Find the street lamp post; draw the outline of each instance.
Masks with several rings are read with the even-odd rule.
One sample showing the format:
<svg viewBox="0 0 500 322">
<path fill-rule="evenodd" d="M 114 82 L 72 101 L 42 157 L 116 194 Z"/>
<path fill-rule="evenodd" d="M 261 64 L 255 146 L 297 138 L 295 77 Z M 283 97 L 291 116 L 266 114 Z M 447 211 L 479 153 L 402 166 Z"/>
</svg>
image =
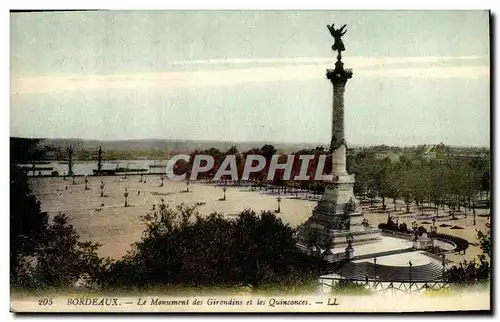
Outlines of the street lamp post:
<svg viewBox="0 0 500 322">
<path fill-rule="evenodd" d="M 416 221 L 413 221 L 412 223 L 412 227 L 414 234 L 414 248 L 417 248 L 418 247 L 417 243 L 418 237 L 418 225 Z"/>
<path fill-rule="evenodd" d="M 442 279 L 444 283 L 445 280 L 445 254 L 442 254 Z"/>
<path fill-rule="evenodd" d="M 100 186 L 101 193 L 101 197 L 104 197 L 104 190 L 105 184 L 102 180 Z"/>
<path fill-rule="evenodd" d="M 376 279 L 377 278 L 376 271 L 377 258 L 375 256 L 374 261 L 374 279 Z"/>
<path fill-rule="evenodd" d="M 277 212 L 280 213 L 280 204 L 282 199 L 280 198 L 282 197 L 277 197 L 278 207 Z"/>
<path fill-rule="evenodd" d="M 84 180 L 85 184 L 85 190 L 89 190 L 88 187 L 88 178 L 86 175 Z"/>
<path fill-rule="evenodd" d="M 127 201 L 129 193 L 128 194 L 128 190 L 126 187 L 125 190 L 124 194 L 125 200 L 125 205 L 123 206 L 128 207 L 128 203 Z"/>
<path fill-rule="evenodd" d="M 436 220 L 437 219 L 433 218 L 433 224 L 430 228 L 431 233 L 432 245 L 432 250 L 434 253 L 436 248 L 435 243 L 435 239 L 437 231 L 437 228 L 435 224 Z"/>
<path fill-rule="evenodd" d="M 412 278 L 412 267 L 413 265 L 410 259 L 409 264 L 409 274 L 410 286 L 411 288 Z"/>
<path fill-rule="evenodd" d="M 72 178 L 72 184 L 75 185 L 75 176 L 73 173 Z"/>
<path fill-rule="evenodd" d="M 227 188 L 225 187 L 222 188 L 223 192 L 223 200 L 226 201 L 226 192 Z"/>
<path fill-rule="evenodd" d="M 143 182 L 143 175 L 141 172 L 140 177 L 140 178 L 139 182 Z"/>
</svg>

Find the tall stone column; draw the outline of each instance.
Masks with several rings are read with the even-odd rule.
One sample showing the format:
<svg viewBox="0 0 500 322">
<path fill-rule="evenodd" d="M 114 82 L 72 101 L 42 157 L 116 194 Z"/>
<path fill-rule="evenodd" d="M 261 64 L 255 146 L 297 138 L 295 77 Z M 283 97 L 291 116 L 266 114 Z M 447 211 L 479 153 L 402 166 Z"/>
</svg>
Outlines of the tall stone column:
<svg viewBox="0 0 500 322">
<path fill-rule="evenodd" d="M 346 166 L 346 154 L 347 150 L 344 132 L 344 95 L 346 83 L 352 76 L 352 70 L 344 70 L 342 61 L 337 61 L 334 69 L 328 69 L 326 75 L 331 82 L 333 87 L 332 114 L 332 134 L 330 148 L 330 153 L 332 153 L 332 168 L 333 180 L 332 184 L 325 192 L 324 199 L 339 204 L 345 204 L 351 199 L 355 200 L 353 190 L 354 178 L 347 173 Z"/>
<path fill-rule="evenodd" d="M 333 110 L 332 117 L 332 135 L 330 149 L 331 152 L 335 151 L 341 144 L 345 144 L 344 129 L 344 98 L 345 86 L 348 79 L 331 79 L 331 70 L 327 70 L 327 75 L 331 80 L 333 87 L 333 95 L 332 106 Z"/>
<path fill-rule="evenodd" d="M 330 153 L 332 153 L 332 160 L 333 164 L 332 169 L 334 174 L 341 175 L 346 173 L 346 143 L 344 133 L 344 98 L 345 86 L 348 79 L 344 78 L 335 79 L 331 79 L 333 87 L 333 96 L 332 131 L 332 135 L 330 147 Z"/>
<path fill-rule="evenodd" d="M 345 50 L 341 37 L 345 34 L 345 25 L 339 29 L 335 29 L 333 25 L 328 27 L 336 42 L 331 49 L 338 51 L 337 61 L 334 69 L 327 69 L 326 74 L 327 78 L 331 81 L 333 88 L 332 113 L 332 128 L 330 148 L 332 155 L 332 170 L 333 180 L 329 182 L 321 199 L 313 210 L 312 215 L 298 230 L 298 238 L 302 245 L 318 245 L 325 248 L 333 248 L 348 244 L 352 251 L 352 245 L 374 242 L 380 238 L 379 229 L 362 226 L 363 215 L 360 211 L 359 202 L 355 197 L 353 189 L 355 181 L 353 176 L 348 174 L 346 168 L 346 154 L 347 150 L 344 132 L 344 94 L 347 81 L 352 78 L 352 71 L 343 67 L 341 52 Z"/>
</svg>

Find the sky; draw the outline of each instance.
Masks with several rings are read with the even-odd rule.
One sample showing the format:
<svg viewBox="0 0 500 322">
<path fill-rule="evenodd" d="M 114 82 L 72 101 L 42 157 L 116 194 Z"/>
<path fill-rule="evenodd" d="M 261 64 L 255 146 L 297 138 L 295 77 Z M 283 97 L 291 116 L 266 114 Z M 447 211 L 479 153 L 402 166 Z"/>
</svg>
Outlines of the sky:
<svg viewBox="0 0 500 322">
<path fill-rule="evenodd" d="M 345 135 L 349 144 L 411 145 L 441 143 L 465 146 L 490 146 L 490 98 L 489 20 L 488 11 L 96 11 L 88 12 L 10 13 L 11 79 L 10 136 L 110 140 L 139 139 L 167 139 L 330 143 L 333 87 L 325 76 L 325 69 L 334 67 L 337 54 L 330 49 L 334 41 L 325 25 L 334 23 L 337 28 L 347 23 L 347 32 L 343 39 L 346 49 L 343 55 L 344 67 L 353 69 L 353 77 L 345 87 Z"/>
</svg>

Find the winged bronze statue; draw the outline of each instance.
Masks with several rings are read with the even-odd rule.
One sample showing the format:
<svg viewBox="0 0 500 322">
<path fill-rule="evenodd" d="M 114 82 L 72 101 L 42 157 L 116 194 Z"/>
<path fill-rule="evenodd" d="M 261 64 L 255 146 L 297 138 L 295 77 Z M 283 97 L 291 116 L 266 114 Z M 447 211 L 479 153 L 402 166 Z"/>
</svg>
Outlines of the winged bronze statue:
<svg viewBox="0 0 500 322">
<path fill-rule="evenodd" d="M 340 29 L 336 29 L 334 28 L 334 24 L 330 25 L 326 25 L 335 41 L 331 48 L 335 51 L 338 51 L 339 55 L 342 51 L 345 51 L 345 47 L 341 38 L 347 31 L 348 30 L 344 30 L 346 26 L 347 25 L 343 25 Z"/>
</svg>

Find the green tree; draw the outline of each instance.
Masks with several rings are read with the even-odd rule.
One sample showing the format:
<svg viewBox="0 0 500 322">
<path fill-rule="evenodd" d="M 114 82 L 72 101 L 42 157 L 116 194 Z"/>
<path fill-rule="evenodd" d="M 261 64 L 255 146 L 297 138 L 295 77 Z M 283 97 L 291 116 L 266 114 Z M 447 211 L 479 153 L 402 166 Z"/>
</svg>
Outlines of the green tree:
<svg viewBox="0 0 500 322">
<path fill-rule="evenodd" d="M 37 248 L 33 255 L 24 257 L 22 261 L 22 265 L 18 268 L 16 276 L 13 284 L 22 288 L 34 288 L 38 289 L 57 288 L 72 288 L 78 281 L 87 285 L 101 278 L 105 264 L 109 260 L 100 258 L 96 253 L 101 244 L 90 242 L 83 242 L 79 241 L 79 236 L 75 231 L 72 225 L 67 224 L 67 217 L 63 214 L 59 214 L 54 217 L 53 223 L 49 225 L 43 241 Z"/>
<path fill-rule="evenodd" d="M 10 171 L 10 268 L 11 276 L 17 274 L 18 267 L 23 256 L 32 255 L 43 240 L 47 231 L 48 225 L 48 214 L 40 210 L 40 204 L 32 193 L 28 185 L 26 174 L 17 166 L 11 164 Z"/>
<path fill-rule="evenodd" d="M 373 179 L 373 189 L 375 194 L 382 198 L 382 205 L 385 209 L 385 200 L 390 194 L 390 186 L 389 175 L 392 170 L 392 164 L 390 158 L 386 158 L 376 161 L 373 165 L 371 171 L 371 176 Z"/>
<path fill-rule="evenodd" d="M 473 209 L 475 196 L 479 193 L 480 189 L 480 178 L 478 173 L 469 165 L 465 165 L 463 168 L 463 172 L 462 176 L 460 193 L 461 191 L 461 199 L 466 202 L 467 207 L 464 204 L 465 210 L 465 215 L 467 218 L 467 208 L 470 210 Z"/>
<path fill-rule="evenodd" d="M 395 184 L 399 187 L 399 191 L 398 195 L 402 197 L 405 203 L 406 207 L 406 212 L 410 214 L 410 207 L 413 200 L 414 200 L 413 195 L 413 177 L 414 173 L 409 171 L 406 167 L 399 167 L 396 171 L 395 177 L 396 181 Z"/>
<path fill-rule="evenodd" d="M 105 285 L 115 287 L 148 287 L 154 285 L 231 286 L 243 283 L 255 286 L 272 284 L 293 285 L 310 282 L 316 274 L 317 263 L 297 250 L 293 236 L 294 230 L 270 212 L 264 212 L 258 215 L 249 210 L 243 211 L 237 219 L 227 219 L 216 213 L 206 216 L 202 216 L 196 212 L 194 208 L 181 205 L 175 209 L 163 205 L 143 217 L 146 227 L 143 238 L 133 245 L 132 251 L 122 259 L 111 264 L 109 269 L 102 281 Z"/>
<path fill-rule="evenodd" d="M 237 146 L 232 146 L 226 151 L 226 155 L 236 155 L 238 153 L 238 149 Z"/>
<path fill-rule="evenodd" d="M 429 192 L 430 184 L 429 180 L 430 176 L 429 170 L 425 162 L 421 162 L 413 166 L 411 170 L 411 179 L 412 195 L 416 204 L 420 209 L 423 213 L 425 199 L 429 199 Z"/>
<path fill-rule="evenodd" d="M 372 162 L 374 162 L 374 158 L 368 155 L 367 153 L 361 152 L 348 159 L 348 163 L 347 168 L 348 172 L 355 175 L 354 194 L 361 196 L 362 200 L 366 195 L 369 188 L 370 174 L 370 170 Z"/>
<path fill-rule="evenodd" d="M 472 285 L 489 281 L 491 274 L 490 255 L 491 257 L 491 231 L 487 230 L 484 234 L 481 230 L 477 232 L 477 237 L 480 243 L 482 254 L 478 255 L 479 263 L 476 260 L 460 262 L 458 266 L 453 266 L 446 271 L 445 278 L 447 282 L 462 285 Z"/>
<path fill-rule="evenodd" d="M 32 194 L 29 188 L 26 175 L 17 166 L 11 164 L 11 191 L 10 200 L 11 204 L 10 219 L 10 271 L 11 283 L 13 287 L 25 289 L 34 288 L 44 289 L 48 288 L 73 287 L 76 281 L 83 279 L 89 281 L 98 279 L 104 266 L 104 260 L 99 258 L 97 254 L 98 244 L 90 242 L 81 242 L 73 227 L 67 223 L 67 217 L 62 214 L 56 215 L 50 223 L 47 213 L 40 211 L 40 204 Z"/>
<path fill-rule="evenodd" d="M 390 197 L 393 201 L 394 212 L 395 210 L 396 212 L 397 200 L 400 196 L 400 188 L 398 184 L 399 182 L 397 177 L 398 173 L 399 172 L 394 169 L 392 169 L 388 176 L 388 186 L 389 184 L 388 197 Z"/>
<path fill-rule="evenodd" d="M 488 259 L 492 258 L 491 257 L 492 246 L 491 241 L 491 230 L 489 229 L 484 233 L 481 231 L 477 231 L 477 237 L 480 243 L 480 247 L 484 256 L 487 256 Z"/>
<path fill-rule="evenodd" d="M 428 198 L 430 202 L 434 203 L 434 209 L 437 217 L 439 215 L 439 206 L 445 199 L 449 199 L 450 191 L 450 185 L 449 172 L 448 167 L 435 162 L 432 163 L 430 163 L 429 176 L 429 183 Z"/>
<path fill-rule="evenodd" d="M 277 151 L 273 145 L 271 145 L 265 144 L 261 149 L 261 151 L 262 155 L 267 159 L 265 160 L 270 160 L 273 155 L 276 154 Z"/>
</svg>

